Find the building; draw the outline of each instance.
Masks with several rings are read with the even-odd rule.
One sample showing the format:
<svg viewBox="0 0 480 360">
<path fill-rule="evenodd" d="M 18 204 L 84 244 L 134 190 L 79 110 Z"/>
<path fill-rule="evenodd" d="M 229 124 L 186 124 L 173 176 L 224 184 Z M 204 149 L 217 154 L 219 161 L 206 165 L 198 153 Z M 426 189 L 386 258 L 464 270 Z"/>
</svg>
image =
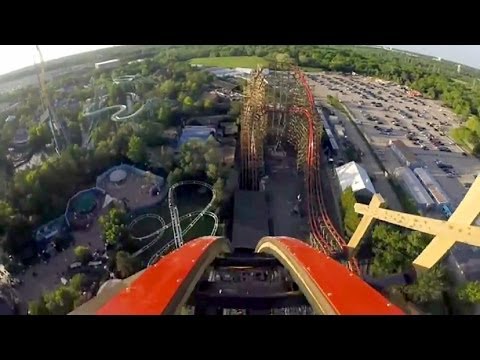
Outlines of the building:
<svg viewBox="0 0 480 360">
<path fill-rule="evenodd" d="M 353 161 L 350 162 L 335 169 L 336 173 L 342 192 L 351 187 L 356 196 L 358 196 L 363 199 L 370 199 L 371 197 L 376 191 L 368 174 L 360 165 Z"/>
<path fill-rule="evenodd" d="M 415 202 L 418 209 L 424 211 L 434 206 L 435 202 L 421 183 L 410 168 L 406 167 L 401 167 L 394 170 L 394 176 L 399 180 L 400 184 L 404 190 L 408 193 Z"/>
<path fill-rule="evenodd" d="M 120 65 L 120 60 L 118 59 L 113 59 L 111 60 L 105 61 L 103 62 L 95 63 L 95 69 L 100 70 L 108 70 L 116 68 Z"/>
<path fill-rule="evenodd" d="M 389 145 L 392 150 L 403 165 L 413 169 L 421 166 L 420 162 L 414 153 L 400 140 L 390 140 Z"/>
<path fill-rule="evenodd" d="M 216 132 L 216 128 L 209 126 L 185 126 L 179 139 L 178 148 L 179 148 L 184 144 L 189 141 L 195 139 L 206 142 L 210 136 L 215 136 Z"/>
<path fill-rule="evenodd" d="M 236 249 L 254 249 L 261 238 L 269 235 L 268 216 L 268 209 L 264 192 L 237 190 L 234 196 L 234 215 L 232 241 L 232 247 Z"/>
<path fill-rule="evenodd" d="M 439 206 L 447 204 L 450 204 L 450 200 L 439 184 L 427 170 L 423 168 L 417 168 L 413 170 L 417 177 L 433 199 Z"/>
</svg>

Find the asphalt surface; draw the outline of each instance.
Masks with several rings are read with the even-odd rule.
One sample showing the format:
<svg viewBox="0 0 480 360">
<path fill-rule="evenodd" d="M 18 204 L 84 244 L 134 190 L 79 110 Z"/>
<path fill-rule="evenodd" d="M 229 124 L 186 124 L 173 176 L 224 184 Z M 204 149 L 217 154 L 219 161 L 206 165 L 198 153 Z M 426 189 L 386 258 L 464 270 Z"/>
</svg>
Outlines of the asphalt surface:
<svg viewBox="0 0 480 360">
<path fill-rule="evenodd" d="M 392 173 L 395 168 L 402 165 L 388 146 L 389 140 L 402 140 L 440 184 L 449 197 L 453 206 L 457 206 L 467 191 L 468 185 L 472 183 L 476 174 L 480 173 L 480 160 L 470 155 L 462 155 L 463 150 L 456 145 L 448 135 L 451 129 L 459 125 L 459 120 L 450 110 L 441 106 L 440 102 L 421 98 L 410 98 L 398 84 L 379 82 L 373 79 L 360 76 L 350 76 L 328 73 L 311 74 L 317 78 L 310 82 L 314 89 L 314 94 L 326 103 L 327 95 L 335 96 L 349 108 L 357 121 L 358 126 L 372 146 L 388 172 Z M 364 141 L 355 130 L 353 124 L 337 111 L 336 114 L 343 123 L 346 134 L 351 142 L 365 154 L 362 163 L 368 173 L 376 176 L 375 187 L 386 199 L 392 209 L 400 205 L 393 195 L 387 180 L 381 175 L 381 171 L 366 149 Z M 456 176 L 448 175 L 434 164 L 436 159 L 453 166 Z M 429 139 L 429 135 L 442 142 L 451 152 L 440 151 Z M 418 141 L 409 140 L 406 136 L 411 131 Z M 377 106 L 371 102 L 380 103 L 383 106 Z M 386 133 L 385 129 L 390 129 L 391 133 Z M 424 126 L 425 130 L 417 129 Z M 429 149 L 424 150 L 421 145 Z M 426 123 L 432 123 L 432 127 Z M 380 127 L 382 131 L 374 127 Z"/>
</svg>

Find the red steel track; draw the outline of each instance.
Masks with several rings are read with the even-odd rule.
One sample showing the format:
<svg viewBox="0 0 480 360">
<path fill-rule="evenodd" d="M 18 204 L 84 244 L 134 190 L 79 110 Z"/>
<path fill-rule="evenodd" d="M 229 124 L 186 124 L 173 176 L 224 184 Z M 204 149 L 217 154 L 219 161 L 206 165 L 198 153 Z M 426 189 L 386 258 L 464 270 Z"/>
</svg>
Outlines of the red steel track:
<svg viewBox="0 0 480 360">
<path fill-rule="evenodd" d="M 308 145 L 306 155 L 306 172 L 307 198 L 309 218 L 312 234 L 317 245 L 326 255 L 332 255 L 338 252 L 343 252 L 346 246 L 346 241 L 334 226 L 325 208 L 324 201 L 324 197 L 321 185 L 320 169 L 321 159 L 320 157 L 322 153 L 321 149 L 319 136 L 315 130 L 315 125 L 318 118 L 316 114 L 314 98 L 304 74 L 300 69 L 294 67 L 294 72 L 298 81 L 303 88 L 308 102 L 307 106 L 303 107 L 295 107 L 291 111 L 304 116 L 308 123 Z M 358 274 L 361 272 L 357 261 L 353 258 L 347 263 L 350 270 Z M 322 228 L 324 228 L 328 234 L 330 239 L 326 239 L 323 234 Z"/>
</svg>

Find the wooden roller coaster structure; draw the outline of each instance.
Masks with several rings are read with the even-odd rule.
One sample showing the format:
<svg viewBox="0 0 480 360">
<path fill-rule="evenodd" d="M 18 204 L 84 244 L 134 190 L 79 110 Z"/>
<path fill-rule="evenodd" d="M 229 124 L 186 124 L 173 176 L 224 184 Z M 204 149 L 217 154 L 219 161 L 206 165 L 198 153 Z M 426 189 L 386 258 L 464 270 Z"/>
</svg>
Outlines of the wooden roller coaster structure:
<svg viewBox="0 0 480 360">
<path fill-rule="evenodd" d="M 284 136 L 297 152 L 297 167 L 304 173 L 307 198 L 307 205 L 311 236 L 309 240 L 310 245 L 328 255 L 335 257 L 340 254 L 344 254 L 346 250 L 346 241 L 333 224 L 325 207 L 325 201 L 321 181 L 321 136 L 323 131 L 319 115 L 316 110 L 313 95 L 304 74 L 298 67 L 290 66 L 286 69 L 289 73 L 288 78 L 294 80 L 281 84 L 287 88 L 282 89 L 286 95 L 283 103 L 280 95 L 280 103 L 268 104 L 267 99 L 268 82 L 261 67 L 253 72 L 246 87 L 245 98 L 240 119 L 241 128 L 240 133 L 241 169 L 240 187 L 245 190 L 258 191 L 263 164 L 263 146 L 267 132 L 268 120 L 268 112 L 284 112 L 282 117 L 284 124 L 276 126 L 284 129 Z M 351 258 L 346 263 L 349 269 L 359 275 L 360 271 L 356 258 Z"/>
</svg>

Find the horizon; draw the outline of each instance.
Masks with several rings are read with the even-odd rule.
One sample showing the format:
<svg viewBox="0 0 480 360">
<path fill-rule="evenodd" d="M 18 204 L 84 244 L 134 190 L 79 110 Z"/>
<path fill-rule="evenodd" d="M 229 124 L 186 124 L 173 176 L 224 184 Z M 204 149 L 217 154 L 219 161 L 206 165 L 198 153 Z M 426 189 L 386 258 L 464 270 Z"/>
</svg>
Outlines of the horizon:
<svg viewBox="0 0 480 360">
<path fill-rule="evenodd" d="M 34 60 L 37 64 L 40 63 L 40 58 L 36 49 L 36 45 L 0 45 L 0 52 L 3 56 L 0 57 L 0 76 L 34 65 Z M 77 55 L 91 51 L 117 46 L 120 45 L 39 45 L 41 51 L 45 62 L 73 55 Z"/>
<path fill-rule="evenodd" d="M 429 56 L 440 57 L 446 60 L 475 68 L 480 69 L 480 45 L 380 45 L 394 48 L 394 49 L 407 51 Z M 40 60 L 37 50 L 34 45 L 0 45 L 0 54 L 4 55 L 0 59 L 0 76 L 34 65 L 34 61 L 39 64 Z M 45 62 L 73 55 L 76 55 L 91 51 L 108 48 L 122 45 L 39 45 L 43 55 Z"/>
</svg>

